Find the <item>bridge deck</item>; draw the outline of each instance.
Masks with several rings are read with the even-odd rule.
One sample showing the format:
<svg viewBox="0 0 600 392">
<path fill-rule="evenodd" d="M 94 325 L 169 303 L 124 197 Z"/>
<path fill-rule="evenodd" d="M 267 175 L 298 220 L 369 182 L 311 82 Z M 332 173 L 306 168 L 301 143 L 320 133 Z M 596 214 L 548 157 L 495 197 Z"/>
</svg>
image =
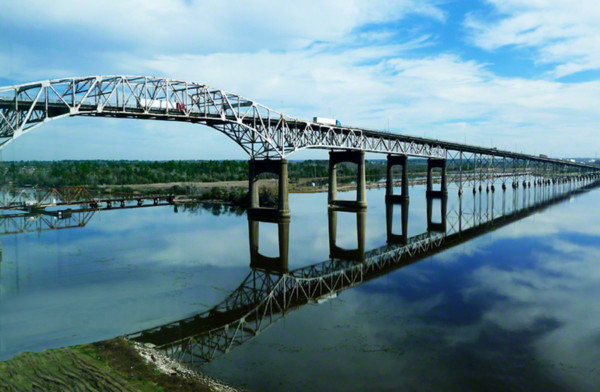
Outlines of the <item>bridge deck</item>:
<svg viewBox="0 0 600 392">
<path fill-rule="evenodd" d="M 145 76 L 101 75 L 50 80 L 0 88 L 0 139 L 5 139 L 0 146 L 14 139 L 30 129 L 51 119 L 66 116 L 86 116 L 146 119 L 200 123 L 215 128 L 235 141 L 253 158 L 284 158 L 295 151 L 306 148 L 357 150 L 372 152 L 432 158 L 452 158 L 452 152 L 521 161 L 534 164 L 554 165 L 584 170 L 599 170 L 596 166 L 539 156 L 414 136 L 383 132 L 370 129 L 345 126 L 334 126 L 298 119 L 273 110 L 258 103 L 238 95 L 197 83 Z"/>
<path fill-rule="evenodd" d="M 535 162 L 564 165 L 571 167 L 593 168 L 597 169 L 596 166 L 564 160 L 485 147 L 452 142 L 436 139 L 385 132 L 371 129 L 345 126 L 332 126 L 296 119 L 292 120 L 284 120 L 286 125 L 289 129 L 299 133 L 310 127 L 325 135 L 329 132 L 335 135 L 351 136 L 356 135 L 362 137 L 380 139 L 392 142 L 398 142 L 432 146 L 445 150 L 450 150 L 459 152 L 492 156 L 500 158 L 525 160 Z M 210 126 L 225 122 L 236 123 L 239 119 L 234 115 L 224 115 L 192 111 L 185 113 L 171 109 L 145 109 L 136 105 L 104 106 L 99 112 L 98 105 L 83 104 L 78 107 L 78 116 L 122 118 L 185 122 L 203 124 Z M 20 101 L 8 100 L 0 98 L 0 109 L 14 109 L 15 106 L 32 107 L 36 110 L 48 110 L 57 116 L 70 115 L 70 110 L 61 101 L 49 102 L 37 102 L 33 106 L 31 101 Z M 276 127 L 282 122 L 281 118 L 260 119 L 265 126 Z M 245 117 L 240 121 L 248 126 L 256 126 L 256 117 Z M 405 155 L 419 157 L 429 157 L 429 154 L 416 154 L 408 150 Z M 330 146 L 310 146 L 306 148 L 339 148 L 334 143 Z M 373 150 L 368 151 L 376 153 L 392 153 L 392 151 Z M 440 154 L 441 158 L 446 154 Z"/>
</svg>

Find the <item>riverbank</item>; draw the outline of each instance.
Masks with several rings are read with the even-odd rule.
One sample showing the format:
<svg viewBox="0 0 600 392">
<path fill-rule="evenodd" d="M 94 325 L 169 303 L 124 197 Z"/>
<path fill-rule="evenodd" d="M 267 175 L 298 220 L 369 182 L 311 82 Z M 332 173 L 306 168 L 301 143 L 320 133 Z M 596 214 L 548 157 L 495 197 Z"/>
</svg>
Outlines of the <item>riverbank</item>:
<svg viewBox="0 0 600 392">
<path fill-rule="evenodd" d="M 217 182 L 177 182 L 146 184 L 132 184 L 120 186 L 99 186 L 91 188 L 84 186 L 90 194 L 97 198 L 134 199 L 138 197 L 171 196 L 175 204 L 200 203 L 235 206 L 244 209 L 249 205 L 248 181 L 219 181 Z M 328 191 L 328 183 L 323 178 L 315 179 L 306 178 L 291 182 L 288 186 L 289 193 L 323 193 Z M 278 181 L 274 179 L 260 179 L 258 183 L 260 205 L 264 207 L 272 207 L 277 205 L 278 195 Z M 356 182 L 350 182 L 351 178 L 343 178 L 337 185 L 337 192 L 344 192 L 356 190 Z M 366 189 L 386 187 L 386 182 L 377 180 L 366 183 Z M 427 183 L 424 177 L 409 178 L 409 185 L 421 185 Z M 395 188 L 401 185 L 400 180 L 394 183 Z M 434 179 L 434 182 L 439 182 L 439 179 Z"/>
<path fill-rule="evenodd" d="M 98 391 L 183 392 L 193 391 L 210 392 L 237 392 L 238 390 L 218 381 L 200 374 L 173 360 L 154 348 L 140 345 L 121 338 L 78 346 L 46 350 L 39 353 L 21 353 L 8 361 L 0 362 L 0 391 L 71 391 L 75 390 Z"/>
<path fill-rule="evenodd" d="M 234 202 L 244 202 L 248 189 L 248 181 L 219 181 L 217 182 L 177 182 L 146 184 L 131 184 L 119 186 L 100 186 L 90 189 L 94 194 L 100 193 L 104 195 L 117 194 L 139 195 L 170 194 L 193 197 L 199 201 Z M 290 182 L 288 188 L 290 193 L 316 193 L 328 191 L 328 185 L 326 181 L 307 179 Z M 263 179 L 258 181 L 258 188 L 266 195 L 271 193 L 275 194 L 277 190 L 277 179 Z M 356 183 L 347 180 L 337 184 L 337 190 L 342 192 L 356 190 Z M 386 187 L 386 181 L 371 181 L 366 183 L 366 189 Z M 421 185 L 426 183 L 426 179 L 421 177 L 409 179 L 409 185 Z M 396 181 L 393 186 L 401 186 L 400 181 Z M 439 182 L 439 179 L 434 179 L 434 182 Z"/>
</svg>

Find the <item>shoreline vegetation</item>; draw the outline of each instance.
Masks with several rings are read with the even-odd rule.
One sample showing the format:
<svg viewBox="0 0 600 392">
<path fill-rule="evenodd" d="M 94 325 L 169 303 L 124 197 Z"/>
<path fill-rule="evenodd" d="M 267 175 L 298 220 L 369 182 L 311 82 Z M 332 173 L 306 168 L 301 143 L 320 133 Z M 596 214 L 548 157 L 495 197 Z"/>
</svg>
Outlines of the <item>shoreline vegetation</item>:
<svg viewBox="0 0 600 392">
<path fill-rule="evenodd" d="M 62 161 L 0 161 L 0 186 L 15 184 L 49 187 L 60 187 L 86 184 L 92 188 L 98 186 L 122 186 L 132 184 L 197 183 L 246 182 L 248 178 L 248 161 L 242 160 L 204 161 L 142 161 L 112 160 L 64 160 Z M 311 179 L 317 187 L 327 182 L 329 167 L 329 160 L 305 160 L 303 161 L 288 161 L 288 173 L 290 185 L 302 184 L 301 179 Z M 365 162 L 366 178 L 375 182 L 386 177 L 387 167 L 387 160 L 369 160 Z M 356 164 L 340 163 L 337 167 L 338 180 L 345 178 L 355 178 L 357 171 Z M 408 166 L 409 174 L 426 172 L 427 159 L 411 159 Z M 267 179 L 276 177 L 266 174 L 258 177 Z"/>
<path fill-rule="evenodd" d="M 182 392 L 194 391 L 207 392 L 237 392 L 237 389 L 206 376 L 183 365 L 150 346 L 143 345 L 120 338 L 70 347 L 45 350 L 39 353 L 20 353 L 8 361 L 0 362 L 0 391 L 91 391 Z"/>
<path fill-rule="evenodd" d="M 87 190 L 94 196 L 131 197 L 142 196 L 163 195 L 167 194 L 176 196 L 175 203 L 191 203 L 195 202 L 224 204 L 243 207 L 247 207 L 249 201 L 247 181 L 222 181 L 214 183 L 187 183 L 135 184 L 119 187 L 111 187 L 103 186 Z M 277 202 L 277 180 L 269 179 L 258 182 L 260 205 L 265 206 L 274 206 Z M 289 193 L 322 193 L 328 191 L 328 185 L 311 185 L 311 179 L 300 179 L 304 184 L 289 186 Z M 341 180 L 337 187 L 337 192 L 345 192 L 355 190 L 357 185 L 346 178 Z M 366 189 L 386 187 L 386 182 L 366 182 Z M 422 178 L 409 178 L 409 185 L 425 184 L 426 180 Z M 393 186 L 400 186 L 401 182 L 395 181 Z"/>
<path fill-rule="evenodd" d="M 116 161 L 94 160 L 92 161 L 24 161 L 0 162 L 0 186 L 4 189 L 14 189 L 30 187 L 45 188 L 58 188 L 74 186 L 83 186 L 94 197 L 134 198 L 138 196 L 166 195 L 176 195 L 179 202 L 209 202 L 244 207 L 248 206 L 248 161 Z M 328 188 L 328 160 L 307 160 L 305 161 L 289 161 L 289 193 L 307 193 L 326 192 Z M 266 174 L 260 176 L 258 181 L 260 204 L 264 206 L 274 206 L 277 201 L 277 179 L 272 175 Z M 388 163 L 384 160 L 366 161 L 367 188 L 384 187 Z M 338 191 L 343 192 L 355 189 L 356 165 L 341 162 L 337 167 Z M 426 170 L 426 160 L 415 159 L 410 161 L 409 176 L 411 184 L 423 183 Z M 395 178 L 399 178 L 399 173 L 395 172 Z"/>
</svg>

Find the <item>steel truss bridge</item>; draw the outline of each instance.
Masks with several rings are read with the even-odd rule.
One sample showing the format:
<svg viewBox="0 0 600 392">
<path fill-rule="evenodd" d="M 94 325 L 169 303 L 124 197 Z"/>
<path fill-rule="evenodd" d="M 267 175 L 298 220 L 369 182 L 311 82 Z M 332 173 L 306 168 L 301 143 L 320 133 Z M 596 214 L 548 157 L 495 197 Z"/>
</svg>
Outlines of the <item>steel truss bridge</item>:
<svg viewBox="0 0 600 392">
<path fill-rule="evenodd" d="M 348 127 L 331 126 L 298 119 L 273 110 L 241 96 L 201 84 L 164 78 L 140 76 L 92 76 L 51 80 L 0 88 L 0 140 L 5 144 L 37 126 L 54 119 L 67 116 L 90 116 L 177 121 L 201 124 L 214 128 L 231 138 L 246 151 L 251 158 L 285 157 L 291 153 L 304 148 L 336 148 L 404 154 L 426 157 L 444 157 L 446 152 L 436 141 Z"/>
<path fill-rule="evenodd" d="M 0 235 L 16 234 L 54 230 L 77 228 L 83 228 L 91 220 L 96 210 L 86 209 L 80 210 L 57 211 L 53 213 L 38 213 L 34 212 L 10 214 L 0 214 Z"/>
<path fill-rule="evenodd" d="M 23 210 L 32 211 L 41 210 L 50 207 L 58 207 L 82 205 L 87 205 L 91 208 L 99 209 L 100 208 L 109 209 L 115 207 L 129 207 L 131 202 L 135 202 L 138 207 L 148 206 L 148 200 L 154 205 L 172 204 L 177 202 L 177 196 L 172 194 L 134 195 L 103 197 L 93 197 L 85 187 L 79 186 L 71 187 L 45 188 L 30 188 L 0 189 L 0 210 Z"/>
<path fill-rule="evenodd" d="M 35 232 L 39 233 L 45 231 L 78 228 L 83 228 L 90 222 L 96 212 L 111 210 L 133 209 L 172 205 L 172 202 L 164 198 L 159 198 L 152 197 L 150 203 L 145 202 L 145 198 L 129 199 L 110 199 L 99 201 L 97 199 L 85 200 L 80 203 L 76 201 L 71 204 L 61 203 L 56 203 L 51 206 L 58 206 L 64 208 L 45 210 L 47 209 L 33 209 L 27 212 L 10 212 L 0 213 L 0 235 L 18 234 Z M 73 204 L 90 204 L 94 207 L 85 207 L 72 209 L 63 207 Z M 178 205 L 174 204 L 175 212 L 177 212 Z M 0 210 L 4 209 L 0 203 Z M 18 208 L 7 208 L 9 210 Z"/>
<path fill-rule="evenodd" d="M 176 121 L 200 124 L 216 129 L 235 141 L 253 159 L 282 159 L 296 151 L 308 148 L 350 150 L 416 157 L 448 159 L 450 169 L 457 173 L 448 177 L 448 183 L 472 182 L 490 184 L 495 178 L 511 176 L 516 181 L 538 177 L 550 177 L 587 174 L 598 171 L 598 167 L 581 163 L 488 148 L 346 126 L 333 126 L 295 118 L 273 110 L 247 98 L 202 84 L 157 77 L 137 76 L 90 76 L 48 80 L 0 88 L 0 147 L 47 121 L 69 116 L 87 116 Z"/>
<path fill-rule="evenodd" d="M 62 188 L 34 188 L 4 189 L 0 190 L 0 209 L 30 209 L 45 208 L 51 206 L 56 206 L 78 204 L 89 204 L 95 200 L 85 187 L 64 187 Z"/>
<path fill-rule="evenodd" d="M 130 334 L 128 338 L 143 343 L 152 343 L 178 360 L 202 365 L 249 341 L 290 312 L 307 304 L 319 302 L 335 297 L 340 291 L 348 289 L 453 247 L 484 234 L 539 212 L 578 193 L 600 186 L 599 179 L 578 186 L 567 184 L 560 187 L 551 187 L 523 190 L 522 195 L 516 192 L 508 203 L 503 193 L 501 206 L 494 206 L 494 196 L 489 194 L 479 194 L 479 201 L 474 197 L 472 208 L 463 208 L 462 197 L 445 215 L 444 231 L 430 231 L 410 238 L 403 244 L 386 246 L 366 252 L 363 263 L 335 258 L 286 273 L 254 268 L 240 286 L 223 301 L 205 312 L 158 327 Z"/>
</svg>

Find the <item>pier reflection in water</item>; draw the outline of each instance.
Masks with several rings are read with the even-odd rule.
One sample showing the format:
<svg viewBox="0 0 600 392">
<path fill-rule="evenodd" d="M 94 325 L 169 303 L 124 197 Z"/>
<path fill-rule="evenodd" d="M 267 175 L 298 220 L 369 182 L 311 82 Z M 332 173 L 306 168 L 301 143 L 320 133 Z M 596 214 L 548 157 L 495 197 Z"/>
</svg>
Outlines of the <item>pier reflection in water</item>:
<svg viewBox="0 0 600 392">
<path fill-rule="evenodd" d="M 575 194 L 596 187 L 596 182 L 579 189 L 550 190 L 534 189 L 529 192 L 513 193 L 508 201 L 505 193 L 501 194 L 502 203 L 499 209 L 494 194 L 479 194 L 470 198 L 471 209 L 463 208 L 464 197 L 460 197 L 449 207 L 447 197 L 427 198 L 427 231 L 407 238 L 408 200 L 399 203 L 391 200 L 386 203 L 386 227 L 388 245 L 364 252 L 366 209 L 343 208 L 343 213 L 356 215 L 357 249 L 343 249 L 337 246 L 337 216 L 341 212 L 339 206 L 328 209 L 330 260 L 288 271 L 289 219 L 271 221 L 278 225 L 279 257 L 269 258 L 258 254 L 258 220 L 249 217 L 249 232 L 251 255 L 251 271 L 243 283 L 223 301 L 205 312 L 179 321 L 129 335 L 135 340 L 156 345 L 178 359 L 202 365 L 253 339 L 266 328 L 292 311 L 310 303 L 316 303 L 335 297 L 340 292 L 391 272 L 524 218 L 571 197 Z M 401 204 L 400 225 L 402 229 L 401 234 L 393 234 L 394 215 L 393 204 Z M 435 210 L 439 211 L 439 220 L 435 220 Z"/>
<path fill-rule="evenodd" d="M 288 272 L 289 248 L 289 233 L 290 217 L 271 218 L 249 217 L 248 222 L 250 257 L 250 268 L 255 269 L 259 269 L 281 274 Z M 265 256 L 259 251 L 259 225 L 262 224 L 273 224 L 277 226 L 277 241 L 279 254 L 275 257 Z"/>
<path fill-rule="evenodd" d="M 356 209 L 355 210 L 351 209 L 335 207 L 330 207 L 328 210 L 329 246 L 329 257 L 333 259 L 343 259 L 349 261 L 364 261 L 365 257 L 365 236 L 366 214 L 366 210 L 362 208 Z M 346 249 L 338 246 L 337 240 L 338 218 L 338 214 L 350 214 L 356 216 L 356 248 L 352 249 Z M 346 228 L 345 231 L 350 230 L 350 228 Z"/>
</svg>

